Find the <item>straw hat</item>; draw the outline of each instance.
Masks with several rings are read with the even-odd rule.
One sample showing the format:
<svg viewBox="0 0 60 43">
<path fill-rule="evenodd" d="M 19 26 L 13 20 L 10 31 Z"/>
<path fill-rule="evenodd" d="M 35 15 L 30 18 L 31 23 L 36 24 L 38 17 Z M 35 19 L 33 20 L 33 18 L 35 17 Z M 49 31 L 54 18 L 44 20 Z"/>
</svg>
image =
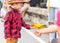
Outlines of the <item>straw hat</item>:
<svg viewBox="0 0 60 43">
<path fill-rule="evenodd" d="M 22 3 L 31 1 L 29 0 L 8 0 L 8 4 L 15 3 L 21 3 L 22 1 Z"/>
</svg>

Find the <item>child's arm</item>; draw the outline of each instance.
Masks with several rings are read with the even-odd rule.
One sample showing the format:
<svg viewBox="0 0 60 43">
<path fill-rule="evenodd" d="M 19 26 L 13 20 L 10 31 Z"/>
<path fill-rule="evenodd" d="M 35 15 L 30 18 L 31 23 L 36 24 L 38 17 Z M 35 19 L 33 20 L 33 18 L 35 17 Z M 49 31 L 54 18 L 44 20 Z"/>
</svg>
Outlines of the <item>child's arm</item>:
<svg viewBox="0 0 60 43">
<path fill-rule="evenodd" d="M 35 34 L 37 36 L 39 36 L 41 34 L 46 34 L 50 33 L 57 32 L 57 26 L 56 25 L 52 25 L 47 28 L 41 29 L 36 31 Z"/>
<path fill-rule="evenodd" d="M 21 12 L 23 18 L 25 16 L 26 12 L 30 6 L 30 4 L 24 3 L 24 6 L 22 7 L 20 12 Z"/>
<path fill-rule="evenodd" d="M 27 29 L 33 29 L 36 28 L 31 26 L 31 25 L 26 24 L 23 20 L 22 18 L 22 23 L 21 21 L 22 26 L 26 28 Z"/>
<path fill-rule="evenodd" d="M 43 29 L 42 28 L 40 32 L 43 34 L 46 33 L 50 33 L 57 32 L 57 26 L 56 25 L 52 25 L 47 28 Z"/>
<path fill-rule="evenodd" d="M 27 28 L 25 29 L 30 29 L 30 25 L 26 24 L 23 20 L 24 19 L 20 19 L 23 21 L 21 23 L 23 27 Z"/>
</svg>

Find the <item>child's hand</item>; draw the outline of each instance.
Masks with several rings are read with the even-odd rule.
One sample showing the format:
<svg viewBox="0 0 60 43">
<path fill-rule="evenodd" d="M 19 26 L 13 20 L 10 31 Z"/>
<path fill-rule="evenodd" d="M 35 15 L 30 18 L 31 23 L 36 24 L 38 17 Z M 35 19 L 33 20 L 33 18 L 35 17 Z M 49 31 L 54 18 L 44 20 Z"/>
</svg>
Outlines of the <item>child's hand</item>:
<svg viewBox="0 0 60 43">
<path fill-rule="evenodd" d="M 35 27 L 30 24 L 29 24 L 31 29 L 35 29 Z"/>
<path fill-rule="evenodd" d="M 38 38 L 41 34 L 39 30 L 38 29 L 35 33 L 35 34 Z"/>
<path fill-rule="evenodd" d="M 27 9 L 30 7 L 30 4 L 24 3 L 24 8 Z"/>
<path fill-rule="evenodd" d="M 31 29 L 35 29 L 35 27 L 30 26 Z"/>
</svg>

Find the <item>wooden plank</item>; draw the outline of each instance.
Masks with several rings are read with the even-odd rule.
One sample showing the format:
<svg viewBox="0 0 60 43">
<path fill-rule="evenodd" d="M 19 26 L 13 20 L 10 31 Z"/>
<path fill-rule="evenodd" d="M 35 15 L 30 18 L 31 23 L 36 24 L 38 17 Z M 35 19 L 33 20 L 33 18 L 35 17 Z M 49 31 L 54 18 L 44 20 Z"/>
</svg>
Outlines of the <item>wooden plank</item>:
<svg viewBox="0 0 60 43">
<path fill-rule="evenodd" d="M 39 37 L 36 37 L 31 31 L 26 29 L 23 27 L 21 28 L 23 29 L 30 35 L 34 38 L 41 43 L 47 43 Z"/>
<path fill-rule="evenodd" d="M 28 9 L 28 13 L 36 14 L 43 15 L 47 15 L 45 16 L 49 15 L 46 13 L 48 13 L 47 9 L 43 8 L 41 8 L 31 7 Z"/>
</svg>

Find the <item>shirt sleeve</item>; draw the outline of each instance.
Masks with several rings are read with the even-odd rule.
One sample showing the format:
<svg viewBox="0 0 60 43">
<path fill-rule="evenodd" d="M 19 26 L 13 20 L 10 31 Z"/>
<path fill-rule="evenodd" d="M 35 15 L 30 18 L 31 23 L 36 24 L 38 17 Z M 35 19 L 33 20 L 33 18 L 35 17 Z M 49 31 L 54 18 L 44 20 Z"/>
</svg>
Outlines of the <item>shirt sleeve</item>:
<svg viewBox="0 0 60 43">
<path fill-rule="evenodd" d="M 10 37 L 10 25 L 12 18 L 12 14 L 7 13 L 4 18 L 4 31 L 7 37 Z"/>
<path fill-rule="evenodd" d="M 30 25 L 26 24 L 23 20 L 22 18 L 22 26 L 26 28 L 26 29 L 30 29 Z"/>
</svg>

